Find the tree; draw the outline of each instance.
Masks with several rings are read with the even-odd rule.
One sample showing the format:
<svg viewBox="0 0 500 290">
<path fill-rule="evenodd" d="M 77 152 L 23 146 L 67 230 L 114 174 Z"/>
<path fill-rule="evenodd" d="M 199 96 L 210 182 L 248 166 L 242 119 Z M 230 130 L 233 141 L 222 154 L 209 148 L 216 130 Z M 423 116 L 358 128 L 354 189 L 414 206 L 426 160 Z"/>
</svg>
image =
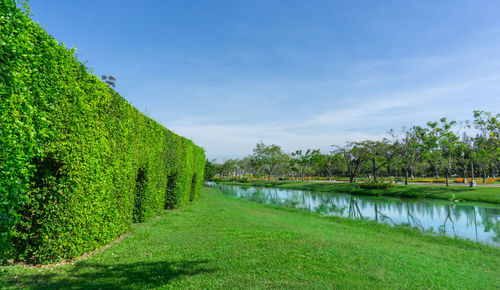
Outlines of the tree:
<svg viewBox="0 0 500 290">
<path fill-rule="evenodd" d="M 337 155 L 335 151 L 330 151 L 329 153 L 325 154 L 321 154 L 321 161 L 320 159 L 321 168 L 327 172 L 328 174 L 329 181 L 331 181 L 334 172 L 339 166 L 343 162 L 342 157 L 342 155 L 338 154 Z"/>
<path fill-rule="evenodd" d="M 390 163 L 394 156 L 396 152 L 393 144 L 391 144 L 389 140 L 384 138 L 382 141 L 370 141 L 370 140 L 359 143 L 367 152 L 367 158 L 371 163 L 371 170 L 373 177 L 373 181 L 377 183 L 377 172 L 383 167 Z"/>
<path fill-rule="evenodd" d="M 485 139 L 482 145 L 484 150 L 485 150 L 484 154 L 490 159 L 492 164 L 495 171 L 494 175 L 498 177 L 498 172 L 500 168 L 500 114 L 493 115 L 489 112 L 481 111 L 474 111 L 474 124 L 476 129 L 480 130 L 483 138 Z"/>
<path fill-rule="evenodd" d="M 227 161 L 223 163 L 222 168 L 222 173 L 226 175 L 229 179 L 230 175 L 233 177 L 238 169 L 237 162 L 237 160 L 233 159 L 228 159 Z"/>
<path fill-rule="evenodd" d="M 257 146 L 253 150 L 252 163 L 255 167 L 259 169 L 268 176 L 269 180 L 283 165 L 284 167 L 287 157 L 282 151 L 280 146 L 272 144 L 273 145 L 266 145 L 262 142 L 255 145 Z"/>
<path fill-rule="evenodd" d="M 356 178 L 359 172 L 360 166 L 363 162 L 367 160 L 368 152 L 361 142 L 349 142 L 343 147 L 338 147 L 337 152 L 343 155 L 346 162 L 348 172 L 349 176 L 349 182 L 352 183 L 356 181 Z"/>
<path fill-rule="evenodd" d="M 311 165 L 311 157 L 312 151 L 309 149 L 304 152 L 301 150 L 297 150 L 291 154 L 294 159 L 297 166 L 299 170 L 301 177 L 302 182 L 304 180 L 304 176 L 307 171 L 307 170 Z"/>
<path fill-rule="evenodd" d="M 296 158 L 294 158 L 293 154 L 294 153 L 290 154 L 290 158 L 288 160 L 288 167 L 290 171 L 292 179 L 293 180 L 295 180 L 295 174 L 298 173 L 296 174 L 300 173 L 300 168 L 298 162 Z"/>
<path fill-rule="evenodd" d="M 205 164 L 204 175 L 204 179 L 207 180 L 213 179 L 217 172 L 215 164 L 215 160 L 210 161 L 207 159 Z"/>
<path fill-rule="evenodd" d="M 316 173 L 319 181 L 320 179 L 321 172 L 324 166 L 323 161 L 324 163 L 323 156 L 318 148 L 314 150 L 312 150 L 311 153 L 310 160 L 311 166 Z"/>
<path fill-rule="evenodd" d="M 473 138 L 474 145 L 474 149 L 472 153 L 473 161 L 477 166 L 478 172 L 482 174 L 483 178 L 483 185 L 486 181 L 486 172 L 489 166 L 492 165 L 490 146 L 489 139 L 481 135 L 479 135 Z"/>
<path fill-rule="evenodd" d="M 247 156 L 237 161 L 238 168 L 240 169 L 242 174 L 247 174 L 251 173 L 253 168 L 252 167 L 251 161 L 251 157 Z"/>
<path fill-rule="evenodd" d="M 390 132 L 396 140 L 394 145 L 394 149 L 397 155 L 399 156 L 402 167 L 405 173 L 405 185 L 408 185 L 408 173 L 413 170 L 413 169 L 420 160 L 422 160 L 423 152 L 425 148 L 421 137 L 425 135 L 425 129 L 419 126 L 415 126 L 409 129 L 404 128 L 401 135 L 396 135 L 392 129 Z"/>
<path fill-rule="evenodd" d="M 458 142 L 456 148 L 457 153 L 460 157 L 457 156 L 457 158 L 461 158 L 460 159 L 462 166 L 463 173 L 462 174 L 464 179 L 463 183 L 467 183 L 467 168 L 466 157 L 469 150 L 468 145 L 467 147 L 468 139 L 468 138 L 466 134 L 464 134 L 461 141 Z"/>
<path fill-rule="evenodd" d="M 101 78 L 107 85 L 114 88 L 115 86 L 116 78 L 114 78 L 114 77 L 110 75 L 111 76 L 102 75 Z"/>
<path fill-rule="evenodd" d="M 422 135 L 427 142 L 428 147 L 427 149 L 433 153 L 438 152 L 429 156 L 436 158 L 437 163 L 444 167 L 445 171 L 446 185 L 449 186 L 449 178 L 451 174 L 453 157 L 459 148 L 459 137 L 453 133 L 452 129 L 456 124 L 455 120 L 448 122 L 446 118 L 441 118 L 439 123 L 437 122 L 427 122 L 428 127 L 427 134 Z"/>
</svg>

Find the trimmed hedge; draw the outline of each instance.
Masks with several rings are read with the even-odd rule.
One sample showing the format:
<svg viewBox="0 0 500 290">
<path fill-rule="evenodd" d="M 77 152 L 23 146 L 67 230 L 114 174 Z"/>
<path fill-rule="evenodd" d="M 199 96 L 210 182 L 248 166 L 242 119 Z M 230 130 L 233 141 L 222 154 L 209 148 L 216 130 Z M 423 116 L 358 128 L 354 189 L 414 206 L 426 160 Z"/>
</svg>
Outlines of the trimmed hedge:
<svg viewBox="0 0 500 290">
<path fill-rule="evenodd" d="M 108 243 L 130 229 L 132 222 L 142 222 L 160 214 L 164 208 L 173 208 L 197 199 L 200 193 L 205 161 L 204 151 L 190 141 L 173 133 L 141 113 L 94 75 L 74 56 L 74 52 L 55 40 L 29 18 L 28 13 L 17 8 L 14 0 L 0 0 L 0 259 L 4 261 L 11 259 L 35 262 L 50 262 L 77 256 Z"/>
</svg>

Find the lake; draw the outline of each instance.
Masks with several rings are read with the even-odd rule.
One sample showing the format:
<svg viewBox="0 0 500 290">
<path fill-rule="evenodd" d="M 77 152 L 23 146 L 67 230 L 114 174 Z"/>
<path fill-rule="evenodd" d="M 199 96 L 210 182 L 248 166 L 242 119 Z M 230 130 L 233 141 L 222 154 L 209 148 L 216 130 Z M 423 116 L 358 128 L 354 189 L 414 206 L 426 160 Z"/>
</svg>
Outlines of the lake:
<svg viewBox="0 0 500 290">
<path fill-rule="evenodd" d="M 218 188 L 225 194 L 264 204 L 271 204 L 291 208 L 306 210 L 329 216 L 339 216 L 353 219 L 370 220 L 393 225 L 405 225 L 425 231 L 452 237 L 458 237 L 496 246 L 500 246 L 500 205 L 468 202 L 464 203 L 453 203 L 445 200 L 427 199 L 408 199 L 385 197 L 357 196 L 341 193 L 331 193 L 284 189 L 268 187 L 247 187 L 225 184 L 217 184 L 213 182 L 206 182 L 205 185 Z"/>
</svg>

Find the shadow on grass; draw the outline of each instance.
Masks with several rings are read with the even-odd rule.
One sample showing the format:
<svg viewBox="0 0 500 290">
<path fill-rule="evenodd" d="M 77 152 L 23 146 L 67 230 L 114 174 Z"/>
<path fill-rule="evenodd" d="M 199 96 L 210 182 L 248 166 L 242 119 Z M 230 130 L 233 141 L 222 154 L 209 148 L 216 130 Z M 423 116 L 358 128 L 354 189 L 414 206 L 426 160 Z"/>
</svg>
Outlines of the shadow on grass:
<svg viewBox="0 0 500 290">
<path fill-rule="evenodd" d="M 141 262 L 129 264 L 100 264 L 88 262 L 82 262 L 78 263 L 67 271 L 58 273 L 24 274 L 2 273 L 0 277 L 3 281 L 3 286 L 19 288 L 24 287 L 31 287 L 47 289 L 99 289 L 122 288 L 132 288 L 143 289 L 157 287 L 168 284 L 173 279 L 184 276 L 191 276 L 214 272 L 218 269 L 207 267 L 208 260 L 196 260 L 194 261 L 166 262 Z"/>
</svg>

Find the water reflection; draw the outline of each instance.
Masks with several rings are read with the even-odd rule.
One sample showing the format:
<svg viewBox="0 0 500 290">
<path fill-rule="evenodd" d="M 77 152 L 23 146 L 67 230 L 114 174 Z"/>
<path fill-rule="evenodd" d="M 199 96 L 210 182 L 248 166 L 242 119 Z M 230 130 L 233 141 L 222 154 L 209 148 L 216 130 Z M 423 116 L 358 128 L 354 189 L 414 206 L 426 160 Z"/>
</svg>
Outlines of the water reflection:
<svg viewBox="0 0 500 290">
<path fill-rule="evenodd" d="M 455 204 L 442 200 L 420 200 L 379 197 L 357 196 L 339 193 L 329 194 L 298 190 L 292 190 L 272 188 L 243 187 L 224 184 L 207 183 L 206 185 L 219 188 L 226 194 L 265 204 L 272 204 L 291 208 L 304 209 L 325 215 L 346 217 L 354 219 L 372 220 L 393 225 L 405 225 L 429 232 L 468 239 L 493 245 L 500 246 L 500 207 L 493 205 L 476 204 L 472 203 L 460 204 Z"/>
</svg>

